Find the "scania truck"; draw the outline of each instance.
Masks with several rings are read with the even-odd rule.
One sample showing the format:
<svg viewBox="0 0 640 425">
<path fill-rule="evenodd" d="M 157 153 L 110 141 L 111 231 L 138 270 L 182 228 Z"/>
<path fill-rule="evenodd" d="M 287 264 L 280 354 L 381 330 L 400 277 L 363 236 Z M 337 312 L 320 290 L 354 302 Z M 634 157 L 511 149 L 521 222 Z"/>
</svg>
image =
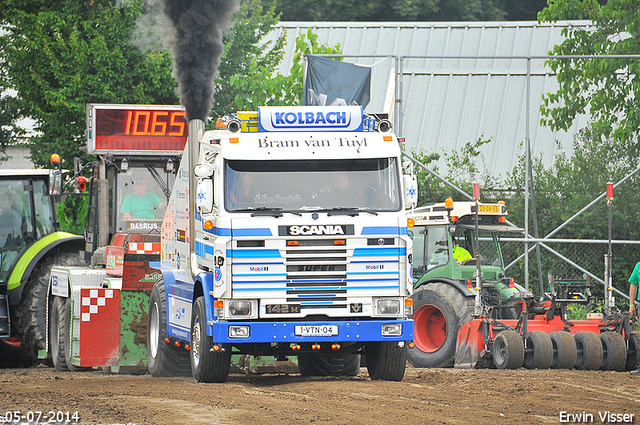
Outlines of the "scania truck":
<svg viewBox="0 0 640 425">
<path fill-rule="evenodd" d="M 196 382 L 224 382 L 229 375 L 231 354 L 280 357 L 297 356 L 302 375 L 357 375 L 363 357 L 371 379 L 400 380 L 404 377 L 407 349 L 413 339 L 412 302 L 412 240 L 408 237 L 406 209 L 417 202 L 416 178 L 402 175 L 401 147 L 388 122 L 368 117 L 359 105 L 335 107 L 259 107 L 257 112 L 242 112 L 222 120 L 221 128 L 204 132 L 204 121 L 190 120 L 188 140 L 162 225 L 160 274 L 150 295 L 148 333 L 148 368 L 154 376 L 163 376 L 188 362 Z"/>
</svg>

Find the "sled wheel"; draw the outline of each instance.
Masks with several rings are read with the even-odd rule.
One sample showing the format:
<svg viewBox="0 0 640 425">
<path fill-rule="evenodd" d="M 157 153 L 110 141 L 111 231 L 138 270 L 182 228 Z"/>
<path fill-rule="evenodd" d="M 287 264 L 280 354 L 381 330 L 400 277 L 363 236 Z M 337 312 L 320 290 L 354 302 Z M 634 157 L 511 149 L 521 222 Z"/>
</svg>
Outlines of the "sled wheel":
<svg viewBox="0 0 640 425">
<path fill-rule="evenodd" d="M 187 350 L 173 346 L 165 341 L 167 334 L 167 323 L 165 286 L 163 278 L 159 278 L 156 282 L 151 292 L 149 303 L 147 334 L 147 357 L 149 373 L 153 376 L 158 377 L 181 376 L 189 376 L 191 373 L 191 368 L 189 354 Z"/>
<path fill-rule="evenodd" d="M 624 371 L 627 358 L 626 344 L 623 336 L 616 332 L 608 331 L 600 334 L 600 338 L 603 352 L 602 361 L 600 368 L 601 370 Z"/>
<path fill-rule="evenodd" d="M 495 366 L 499 369 L 515 369 L 522 366 L 524 359 L 524 347 L 521 335 L 512 330 L 500 331 L 496 337 L 493 344 L 493 359 Z"/>
<path fill-rule="evenodd" d="M 528 333 L 525 342 L 525 350 L 523 366 L 528 369 L 546 369 L 550 368 L 553 360 L 553 350 L 551 338 L 545 332 L 539 331 L 533 331 Z"/>
<path fill-rule="evenodd" d="M 549 335 L 552 343 L 553 357 L 551 368 L 554 369 L 571 369 L 575 367 L 577 354 L 576 345 L 574 338 L 569 332 L 561 331 L 554 331 Z"/>
<path fill-rule="evenodd" d="M 53 366 L 58 371 L 69 371 L 66 361 L 64 345 L 65 337 L 65 316 L 66 298 L 54 296 L 51 309 L 49 330 L 50 334 L 50 343 Z"/>
<path fill-rule="evenodd" d="M 636 332 L 632 332 L 629 337 L 629 341 L 627 353 L 627 357 L 625 367 L 626 370 L 629 371 L 637 369 L 640 367 L 640 333 Z"/>
<path fill-rule="evenodd" d="M 369 375 L 372 380 L 400 381 L 404 378 L 407 356 L 407 346 L 399 347 L 397 342 L 375 342 L 366 344 L 365 348 L 366 364 Z"/>
<path fill-rule="evenodd" d="M 574 335 L 574 339 L 576 344 L 577 354 L 575 368 L 579 370 L 599 370 L 602 363 L 602 345 L 599 337 L 596 333 L 588 331 L 582 331 Z"/>
<path fill-rule="evenodd" d="M 204 296 L 199 296 L 193 305 L 191 325 L 191 368 L 194 379 L 198 382 L 225 382 L 230 372 L 231 360 L 231 344 L 216 344 L 214 348 L 213 338 L 206 333 L 206 310 Z M 215 347 L 219 348 L 216 352 Z"/>
<path fill-rule="evenodd" d="M 360 364 L 361 360 L 359 354 L 346 354 L 342 355 L 298 355 L 298 365 L 299 371 L 302 376 L 358 376 L 360 369 Z"/>
<path fill-rule="evenodd" d="M 466 297 L 457 289 L 451 285 L 439 282 L 434 282 L 418 289 L 413 296 L 415 312 L 413 316 L 414 324 L 414 339 L 415 347 L 408 350 L 407 358 L 414 367 L 452 367 L 454 363 L 457 337 L 460 327 L 471 319 L 471 310 L 466 302 Z"/>
</svg>

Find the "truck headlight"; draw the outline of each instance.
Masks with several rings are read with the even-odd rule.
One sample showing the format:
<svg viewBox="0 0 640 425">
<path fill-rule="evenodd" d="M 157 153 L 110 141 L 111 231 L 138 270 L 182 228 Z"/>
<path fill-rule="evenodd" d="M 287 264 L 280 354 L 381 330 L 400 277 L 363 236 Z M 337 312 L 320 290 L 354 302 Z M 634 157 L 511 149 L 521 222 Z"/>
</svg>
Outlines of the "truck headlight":
<svg viewBox="0 0 640 425">
<path fill-rule="evenodd" d="M 376 300 L 377 313 L 380 315 L 392 315 L 397 316 L 400 312 L 400 301 L 397 299 L 383 299 L 385 298 Z"/>
<path fill-rule="evenodd" d="M 243 325 L 241 326 L 237 326 L 233 325 L 235 326 L 229 326 L 228 330 L 228 334 L 229 338 L 249 338 L 250 336 L 250 326 Z"/>
<path fill-rule="evenodd" d="M 382 331 L 381 329 L 382 336 L 401 336 L 402 334 L 402 324 L 383 324 L 382 327 Z"/>
<path fill-rule="evenodd" d="M 230 316 L 250 316 L 252 310 L 251 306 L 251 302 L 247 300 L 233 300 L 228 302 L 228 311 Z"/>
</svg>

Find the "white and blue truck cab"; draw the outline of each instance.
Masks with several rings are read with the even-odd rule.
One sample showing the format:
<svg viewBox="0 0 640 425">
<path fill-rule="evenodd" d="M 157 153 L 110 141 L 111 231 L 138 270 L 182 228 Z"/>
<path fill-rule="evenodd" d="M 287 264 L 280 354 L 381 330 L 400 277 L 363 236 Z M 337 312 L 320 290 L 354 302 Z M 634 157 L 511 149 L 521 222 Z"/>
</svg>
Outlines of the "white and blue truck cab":
<svg viewBox="0 0 640 425">
<path fill-rule="evenodd" d="M 414 176 L 402 176 L 401 147 L 388 122 L 378 122 L 363 113 L 361 106 L 333 107 L 259 107 L 257 113 L 240 112 L 226 120 L 224 129 L 204 132 L 204 122 L 195 120 L 189 123 L 189 139 L 168 205 L 162 228 L 161 275 L 152 292 L 149 306 L 148 355 L 150 373 L 156 376 L 171 375 L 171 369 L 189 367 L 198 382 L 222 382 L 228 378 L 232 354 L 281 357 L 296 356 L 302 375 L 357 375 L 363 355 L 371 379 L 401 380 L 404 375 L 407 347 L 413 341 L 412 300 L 412 243 L 407 234 L 407 209 L 418 200 Z M 176 346 L 187 346 L 189 350 L 177 350 Z"/>
</svg>

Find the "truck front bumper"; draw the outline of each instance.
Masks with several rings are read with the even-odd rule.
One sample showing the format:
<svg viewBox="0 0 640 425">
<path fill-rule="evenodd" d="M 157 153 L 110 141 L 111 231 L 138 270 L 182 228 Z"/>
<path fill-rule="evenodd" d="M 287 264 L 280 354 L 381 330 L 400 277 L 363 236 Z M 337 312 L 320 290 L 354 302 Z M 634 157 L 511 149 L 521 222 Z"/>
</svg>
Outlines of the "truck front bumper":
<svg viewBox="0 0 640 425">
<path fill-rule="evenodd" d="M 284 322 L 250 322 L 246 321 L 228 322 L 214 322 L 207 325 L 208 335 L 212 335 L 216 343 L 293 343 L 316 342 L 363 342 L 386 341 L 413 341 L 414 325 L 413 320 L 376 320 L 330 321 Z"/>
</svg>

